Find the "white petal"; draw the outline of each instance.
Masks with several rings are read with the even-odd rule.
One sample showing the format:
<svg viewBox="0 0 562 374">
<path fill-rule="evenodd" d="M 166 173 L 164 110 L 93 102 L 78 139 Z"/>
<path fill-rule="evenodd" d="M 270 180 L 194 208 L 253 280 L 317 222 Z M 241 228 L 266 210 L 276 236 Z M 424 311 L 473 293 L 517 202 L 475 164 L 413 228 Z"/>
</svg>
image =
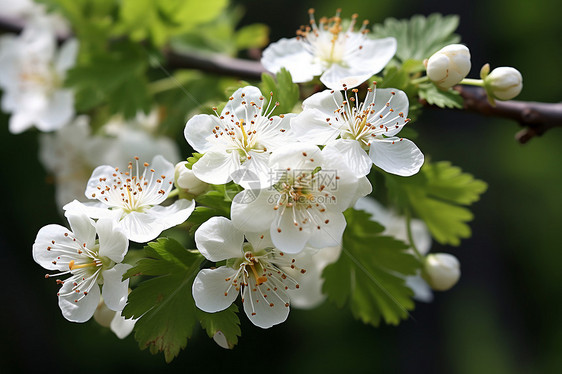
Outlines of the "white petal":
<svg viewBox="0 0 562 374">
<path fill-rule="evenodd" d="M 324 145 L 333 140 L 340 134 L 340 128 L 336 126 L 336 123 L 332 116 L 328 116 L 320 110 L 313 108 L 309 109 L 306 109 L 294 118 L 291 122 L 291 128 L 296 138 L 304 142 L 307 142 L 318 145 Z M 331 125 L 325 119 L 330 118 Z"/>
<path fill-rule="evenodd" d="M 245 162 L 240 169 L 232 173 L 232 180 L 246 189 L 250 189 L 257 190 L 269 187 L 276 181 L 272 179 L 272 173 L 268 165 L 269 161 L 269 153 L 258 153 L 250 150 L 249 154 L 251 158 Z"/>
<path fill-rule="evenodd" d="M 248 190 L 242 191 L 234 197 L 231 208 L 231 214 L 232 222 L 236 228 L 243 232 L 259 232 L 268 231 L 272 222 L 276 216 L 276 211 L 274 207 L 276 203 L 278 193 L 273 190 L 266 189 L 258 191 Z"/>
<path fill-rule="evenodd" d="M 64 73 L 75 65 L 77 54 L 78 54 L 79 44 L 77 39 L 69 39 L 63 44 L 59 50 L 56 60 L 55 64 L 55 68 L 58 74 L 64 76 Z"/>
<path fill-rule="evenodd" d="M 115 334 L 119 339 L 123 339 L 129 335 L 133 331 L 136 321 L 137 320 L 131 319 L 126 319 L 117 312 L 114 316 L 110 324 L 110 328 Z"/>
<path fill-rule="evenodd" d="M 294 83 L 308 82 L 322 73 L 322 66 L 314 61 L 312 56 L 304 47 L 302 43 L 294 38 L 290 39 L 282 39 L 277 42 L 271 44 L 264 50 L 261 61 L 262 65 L 269 71 L 273 73 L 278 73 L 284 66 L 291 74 Z"/>
<path fill-rule="evenodd" d="M 431 235 L 428 229 L 426 224 L 422 220 L 416 219 L 411 219 L 411 227 L 413 240 L 419 252 L 423 255 L 427 254 L 431 248 L 432 240 Z"/>
<path fill-rule="evenodd" d="M 222 112 L 222 116 L 226 117 L 234 114 L 235 120 L 242 119 L 246 122 L 251 121 L 255 115 L 259 114 L 262 100 L 259 99 L 264 97 L 261 92 L 257 87 L 251 86 L 246 86 L 236 90 L 232 95 L 232 100 L 229 100 Z M 251 101 L 257 104 L 255 105 L 250 105 Z"/>
<path fill-rule="evenodd" d="M 94 193 L 101 202 L 102 197 L 98 188 L 101 179 L 113 180 L 113 174 L 116 173 L 115 168 L 111 166 L 107 165 L 102 165 L 95 168 L 91 176 L 88 181 L 85 192 L 85 196 L 89 199 L 93 199 Z"/>
<path fill-rule="evenodd" d="M 68 321 L 81 323 L 88 321 L 93 315 L 96 309 L 100 299 L 100 293 L 99 286 L 96 284 L 89 290 L 87 295 L 71 292 L 74 284 L 72 284 L 71 278 L 65 281 L 59 292 L 61 295 L 58 303 L 63 315 Z"/>
<path fill-rule="evenodd" d="M 118 218 L 121 214 L 119 210 L 109 210 L 106 205 L 105 205 L 100 202 L 90 202 L 82 203 L 77 200 L 73 200 L 73 201 L 63 206 L 63 210 L 75 213 L 75 212 L 79 212 L 84 214 L 91 218 Z"/>
<path fill-rule="evenodd" d="M 125 272 L 133 266 L 126 264 L 116 264 L 113 268 L 103 271 L 102 274 L 104 282 L 102 288 L 102 296 L 108 308 L 115 311 L 121 311 L 125 307 L 128 296 L 129 279 L 123 281 L 122 278 Z"/>
<path fill-rule="evenodd" d="M 329 221 L 326 225 L 325 221 L 319 224 L 322 229 L 312 228 L 312 234 L 307 244 L 314 248 L 322 248 L 334 246 L 340 246 L 342 243 L 342 236 L 346 226 L 346 221 L 344 215 L 340 212 L 333 212 L 327 211 L 322 217 Z"/>
<path fill-rule="evenodd" d="M 320 77 L 320 81 L 327 87 L 333 90 L 343 90 L 344 87 L 353 88 L 361 84 L 371 77 L 374 73 L 371 72 L 375 69 L 363 69 L 359 70 L 334 64 Z"/>
<path fill-rule="evenodd" d="M 231 286 L 233 278 L 236 274 L 236 270 L 223 266 L 216 269 L 201 269 L 195 279 L 192 288 L 193 297 L 198 308 L 206 312 L 211 313 L 217 312 L 228 308 L 234 301 L 237 297 L 239 293 L 234 286 Z"/>
<path fill-rule="evenodd" d="M 293 208 L 286 208 L 280 218 L 278 223 L 274 222 L 271 226 L 270 231 L 272 241 L 280 251 L 288 253 L 297 253 L 301 251 L 311 236 L 309 225 L 303 226 L 302 224 L 296 227 L 293 217 Z"/>
<path fill-rule="evenodd" d="M 381 71 L 388 63 L 396 53 L 397 45 L 396 39 L 392 37 L 380 39 L 366 39 L 362 44 L 362 48 L 359 53 L 353 54 L 353 58 L 347 60 L 350 67 L 355 70 L 361 69 L 371 76 Z M 368 67 L 368 71 L 364 68 Z"/>
<path fill-rule="evenodd" d="M 14 134 L 18 134 L 24 131 L 33 126 L 35 120 L 33 116 L 27 113 L 15 112 L 10 118 L 9 125 L 9 129 L 10 133 Z"/>
<path fill-rule="evenodd" d="M 375 165 L 387 172 L 401 176 L 410 176 L 416 174 L 420 169 L 424 162 L 424 155 L 411 140 L 394 137 L 378 141 L 373 141 L 370 148 L 369 155 Z"/>
<path fill-rule="evenodd" d="M 178 199 L 173 204 L 166 206 L 158 205 L 148 209 L 145 213 L 156 218 L 160 232 L 183 223 L 187 220 L 195 208 L 195 203 L 193 200 L 183 199 Z"/>
<path fill-rule="evenodd" d="M 169 161 L 165 159 L 162 155 L 157 155 L 153 157 L 150 166 L 154 169 L 158 176 L 164 175 L 166 180 L 173 180 L 174 176 L 175 169 L 175 165 Z"/>
<path fill-rule="evenodd" d="M 245 237 L 252 246 L 254 252 L 258 252 L 262 250 L 262 249 L 273 248 L 275 247 L 271 239 L 271 236 L 269 230 L 261 233 L 245 233 Z"/>
<path fill-rule="evenodd" d="M 66 211 L 65 214 L 67 218 L 73 233 L 74 233 L 76 238 L 81 244 L 85 243 L 87 248 L 93 248 L 95 243 L 96 233 L 96 229 L 93 223 L 90 218 L 82 212 L 74 211 Z"/>
<path fill-rule="evenodd" d="M 414 299 L 420 301 L 428 303 L 433 301 L 434 296 L 430 286 L 423 279 L 419 274 L 415 276 L 410 276 L 406 277 L 406 284 L 414 293 Z"/>
<path fill-rule="evenodd" d="M 214 145 L 212 141 L 214 138 L 212 131 L 214 127 L 220 125 L 220 121 L 216 116 L 204 114 L 200 114 L 191 118 L 186 124 L 184 131 L 185 138 L 192 148 L 198 152 L 203 153 L 210 151 Z"/>
<path fill-rule="evenodd" d="M 295 143 L 293 144 L 289 144 L 285 147 L 272 152 L 270 159 L 270 168 L 274 170 L 284 171 L 288 169 L 295 171 L 313 171 L 316 167 L 321 166 L 323 160 L 320 148 L 314 145 L 302 143 Z"/>
<path fill-rule="evenodd" d="M 341 106 L 343 101 L 343 96 L 340 91 L 325 90 L 312 95 L 303 101 L 302 105 L 304 110 L 309 109 L 316 109 L 322 112 L 326 116 L 330 117 L 334 116 L 334 110 Z"/>
<path fill-rule="evenodd" d="M 100 256 L 104 256 L 107 257 L 113 261 L 118 263 L 122 261 L 128 249 L 128 241 L 126 235 L 121 228 L 117 224 L 115 221 L 109 218 L 101 218 L 96 223 L 96 230 L 98 234 L 100 247 L 99 252 Z"/>
<path fill-rule="evenodd" d="M 232 180 L 231 176 L 233 172 L 239 168 L 240 166 L 239 160 L 234 152 L 230 154 L 216 151 L 209 151 L 200 159 L 194 164 L 192 169 L 196 177 L 207 183 L 214 184 L 224 184 Z"/>
<path fill-rule="evenodd" d="M 275 325 L 283 322 L 287 319 L 289 312 L 289 297 L 283 291 L 279 290 L 277 292 L 267 291 L 267 282 L 258 286 L 254 278 L 250 276 L 249 283 L 249 287 L 244 288 L 243 303 L 244 311 L 252 323 L 257 326 L 263 328 L 269 328 Z"/>
<path fill-rule="evenodd" d="M 338 140 L 328 143 L 322 152 L 325 158 L 332 159 L 337 164 L 341 163 L 353 173 L 357 177 L 362 177 L 367 175 L 370 171 L 373 163 L 365 150 L 363 149 L 358 141 L 351 139 L 336 139 Z"/>
<path fill-rule="evenodd" d="M 64 262 L 67 265 L 57 264 L 57 257 L 61 256 L 60 247 L 73 246 L 73 240 L 70 235 L 66 236 L 69 232 L 68 228 L 59 225 L 51 224 L 41 228 L 38 233 L 32 248 L 33 259 L 44 268 L 48 270 L 58 270 L 65 271 L 69 270 L 67 266 L 68 262 Z M 76 245 L 80 246 L 81 244 Z"/>
<path fill-rule="evenodd" d="M 205 258 L 211 261 L 216 262 L 232 258 L 241 258 L 243 254 L 242 250 L 244 239 L 243 233 L 236 229 L 230 220 L 224 217 L 212 217 L 201 225 L 195 233 L 195 241 L 198 249 Z"/>
<path fill-rule="evenodd" d="M 37 120 L 36 127 L 42 131 L 51 131 L 59 129 L 69 123 L 74 116 L 75 113 L 74 108 L 74 93 L 70 90 L 63 89 L 65 90 L 58 90 L 53 93 L 46 107 L 40 112 L 40 116 Z"/>
</svg>

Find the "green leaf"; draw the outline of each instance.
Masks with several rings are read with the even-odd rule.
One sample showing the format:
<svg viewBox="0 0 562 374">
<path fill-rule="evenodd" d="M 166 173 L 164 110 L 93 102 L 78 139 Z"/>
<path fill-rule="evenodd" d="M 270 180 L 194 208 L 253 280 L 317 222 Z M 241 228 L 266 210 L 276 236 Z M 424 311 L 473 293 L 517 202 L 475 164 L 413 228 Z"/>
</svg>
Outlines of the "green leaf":
<svg viewBox="0 0 562 374">
<path fill-rule="evenodd" d="M 347 226 L 343 236 L 343 247 L 341 256 L 337 262 L 326 267 L 323 273 L 324 282 L 323 291 L 331 302 L 335 303 L 339 307 L 349 304 L 354 317 L 377 327 L 382 319 L 388 324 L 398 324 L 400 320 L 408 317 L 408 310 L 414 309 L 414 303 L 411 298 L 414 293 L 405 284 L 404 276 L 415 274 L 420 265 L 417 259 L 407 252 L 408 245 L 391 237 L 381 235 L 384 228 L 379 224 L 371 220 L 371 216 L 366 212 L 355 210 L 345 211 Z"/>
<path fill-rule="evenodd" d="M 283 114 L 292 112 L 299 99 L 300 92 L 297 84 L 293 83 L 291 75 L 284 67 L 276 76 L 276 81 L 267 73 L 262 73 L 262 79 L 261 90 L 266 99 L 271 97 L 271 102 L 277 102 L 280 104 L 275 111 L 276 114 Z"/>
<path fill-rule="evenodd" d="M 385 173 L 386 183 L 391 197 L 402 209 L 411 211 L 426 223 L 434 239 L 442 244 L 460 245 L 460 239 L 470 237 L 471 233 L 470 227 L 465 223 L 473 219 L 473 215 L 464 205 L 469 205 L 477 201 L 482 193 L 486 191 L 487 183 L 476 179 L 471 174 L 463 173 L 460 168 L 453 166 L 448 162 L 430 163 L 426 161 L 420 172 L 412 177 L 405 178 Z"/>
<path fill-rule="evenodd" d="M 463 109 L 463 99 L 460 93 L 454 90 L 450 89 L 446 91 L 438 89 L 433 83 L 426 84 L 420 85 L 419 94 L 420 98 L 426 100 L 428 104 L 434 105 L 438 106 L 442 108 L 452 108 Z"/>
<path fill-rule="evenodd" d="M 377 24 L 373 26 L 373 36 L 377 38 L 390 37 L 395 37 L 397 40 L 397 48 L 396 57 L 402 61 L 410 59 L 417 60 L 423 60 L 429 57 L 438 50 L 449 44 L 458 43 L 461 38 L 454 32 L 458 26 L 459 21 L 459 17 L 455 15 L 444 16 L 434 13 L 427 17 L 420 15 L 414 15 L 410 20 L 398 20 L 394 18 L 387 18 L 383 24 Z"/>
<path fill-rule="evenodd" d="M 125 274 L 125 278 L 139 274 L 156 276 L 143 282 L 129 294 L 128 302 L 122 314 L 128 318 L 138 318 L 135 327 L 135 337 L 141 349 L 149 348 L 151 353 L 163 352 L 167 363 L 172 361 L 186 345 L 198 320 L 197 313 L 191 290 L 193 281 L 204 259 L 200 254 L 189 252 L 173 239 L 160 238 L 157 242 L 151 242 L 145 249 L 147 258 L 139 260 L 136 265 Z"/>
<path fill-rule="evenodd" d="M 260 48 L 264 47 L 268 44 L 269 40 L 269 27 L 264 24 L 260 24 L 256 23 L 256 24 L 247 25 L 238 30 L 235 35 L 235 45 L 238 50 L 253 48 Z"/>
<path fill-rule="evenodd" d="M 240 321 L 237 314 L 238 312 L 238 308 L 234 303 L 230 307 L 222 311 L 214 313 L 206 313 L 200 310 L 196 311 L 202 327 L 206 330 L 209 337 L 212 338 L 219 332 L 225 336 L 229 347 L 231 349 L 237 344 L 238 338 L 241 334 Z"/>
</svg>

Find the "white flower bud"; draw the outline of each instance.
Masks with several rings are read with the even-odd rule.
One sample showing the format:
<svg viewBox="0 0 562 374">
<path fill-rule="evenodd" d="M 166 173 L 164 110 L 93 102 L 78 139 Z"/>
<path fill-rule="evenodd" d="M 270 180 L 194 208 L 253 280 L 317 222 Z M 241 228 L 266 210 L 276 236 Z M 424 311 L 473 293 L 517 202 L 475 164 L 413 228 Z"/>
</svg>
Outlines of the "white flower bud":
<svg viewBox="0 0 562 374">
<path fill-rule="evenodd" d="M 206 191 L 209 185 L 199 179 L 194 175 L 193 171 L 186 167 L 187 161 L 183 161 L 176 164 L 175 169 L 175 183 L 177 187 L 195 196 L 201 194 Z"/>
<path fill-rule="evenodd" d="M 466 46 L 459 44 L 452 44 L 443 48 L 431 56 L 425 63 L 428 77 L 439 87 L 443 89 L 447 89 L 457 84 L 466 77 L 470 70 L 471 66 L 470 54 L 469 50 Z"/>
<path fill-rule="evenodd" d="M 495 99 L 504 100 L 510 100 L 517 96 L 522 91 L 522 75 L 517 69 L 510 67 L 498 67 L 491 72 L 485 79 L 484 81 L 488 94 L 492 95 Z"/>
<path fill-rule="evenodd" d="M 460 264 L 456 257 L 452 255 L 444 253 L 429 254 L 426 258 L 424 271 L 428 282 L 434 290 L 443 291 L 450 289 L 456 284 L 460 277 Z"/>
</svg>

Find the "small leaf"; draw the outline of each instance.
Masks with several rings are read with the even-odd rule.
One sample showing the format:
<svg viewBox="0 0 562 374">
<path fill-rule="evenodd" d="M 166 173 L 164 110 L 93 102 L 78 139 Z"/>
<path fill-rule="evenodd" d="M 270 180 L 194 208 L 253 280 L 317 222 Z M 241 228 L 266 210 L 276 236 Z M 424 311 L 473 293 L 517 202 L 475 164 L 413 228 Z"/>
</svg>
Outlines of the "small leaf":
<svg viewBox="0 0 562 374">
<path fill-rule="evenodd" d="M 349 304 L 354 317 L 366 323 L 378 326 L 382 320 L 389 324 L 398 324 L 400 320 L 408 317 L 408 310 L 414 309 L 414 303 L 411 298 L 414 294 L 405 284 L 405 276 L 415 274 L 420 265 L 417 259 L 407 252 L 408 245 L 393 238 L 380 235 L 384 228 L 379 224 L 371 220 L 371 216 L 366 212 L 355 210 L 349 210 L 345 212 L 348 224 L 343 236 L 343 251 L 338 261 L 326 267 L 322 275 L 325 280 L 323 287 L 323 291 L 331 302 L 335 303 L 339 307 Z"/>
<path fill-rule="evenodd" d="M 214 313 L 207 313 L 198 309 L 197 314 L 202 327 L 206 330 L 209 337 L 212 338 L 219 332 L 223 334 L 227 341 L 229 348 L 231 349 L 238 343 L 238 338 L 241 334 L 240 321 L 237 314 L 238 312 L 238 308 L 234 303 L 230 307 L 222 311 Z"/>
<path fill-rule="evenodd" d="M 463 109 L 463 99 L 460 93 L 454 90 L 450 89 L 446 91 L 438 89 L 433 83 L 426 84 L 420 85 L 419 94 L 420 98 L 426 100 L 428 104 L 435 105 L 442 108 L 452 108 Z"/>
<path fill-rule="evenodd" d="M 277 83 L 269 74 L 263 73 L 262 76 L 262 80 L 261 91 L 267 99 L 271 97 L 271 102 L 273 103 L 278 102 L 279 104 L 274 113 L 278 115 L 291 112 L 299 99 L 300 92 L 297 84 L 293 83 L 291 75 L 285 68 L 282 68 L 280 72 L 277 73 L 276 77 Z M 274 93 L 272 98 L 269 93 Z"/>
</svg>

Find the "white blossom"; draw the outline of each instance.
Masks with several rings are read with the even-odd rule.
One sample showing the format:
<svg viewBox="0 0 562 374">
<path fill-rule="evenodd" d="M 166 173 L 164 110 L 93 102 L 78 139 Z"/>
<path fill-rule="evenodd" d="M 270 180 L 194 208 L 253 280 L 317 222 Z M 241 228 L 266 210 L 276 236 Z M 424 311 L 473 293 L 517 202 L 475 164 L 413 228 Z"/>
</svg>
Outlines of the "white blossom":
<svg viewBox="0 0 562 374">
<path fill-rule="evenodd" d="M 39 158 L 46 169 L 54 177 L 57 206 L 61 207 L 74 200 L 85 201 L 89 200 L 84 195 L 84 187 L 87 183 L 94 169 L 99 165 L 109 164 L 122 168 L 126 168 L 130 160 L 136 155 L 143 159 L 152 159 L 156 154 L 161 154 L 168 160 L 176 162 L 180 159 L 178 147 L 175 142 L 168 138 L 154 135 L 141 125 L 145 122 L 129 121 L 125 122 L 121 119 L 114 118 L 110 122 L 111 131 L 104 126 L 105 133 L 92 134 L 89 125 L 89 118 L 85 116 L 80 116 L 68 125 L 54 132 L 41 134 L 39 138 Z"/>
<path fill-rule="evenodd" d="M 383 69 L 395 54 L 397 46 L 396 39 L 391 37 L 382 39 L 370 39 L 367 35 L 368 31 L 366 27 L 368 22 L 364 21 L 360 29 L 356 31 L 354 29 L 358 15 L 353 15 L 351 22 L 347 29 L 343 28 L 339 12 L 332 19 L 321 18 L 318 25 L 314 17 L 314 11 L 310 10 L 310 26 L 303 26 L 297 33 L 297 37 L 290 39 L 282 39 L 272 44 L 264 50 L 261 62 L 267 70 L 277 74 L 284 67 L 290 72 L 294 82 L 305 82 L 310 81 L 316 76 L 320 76 L 320 81 L 329 88 L 336 90 L 340 90 L 346 85 L 351 88 L 359 85 Z"/>
<path fill-rule="evenodd" d="M 304 144 L 293 144 L 272 153 L 270 161 L 272 186 L 259 190 L 246 189 L 237 195 L 232 202 L 231 215 L 234 225 L 240 230 L 246 232 L 256 232 L 269 231 L 276 247 L 287 253 L 299 253 L 306 245 L 316 248 L 321 248 L 340 245 L 346 222 L 342 212 L 355 203 L 359 196 L 363 196 L 371 192 L 371 186 L 365 177 L 358 178 L 345 168 L 341 167 L 330 157 L 325 157 L 324 153 L 316 146 Z"/>
<path fill-rule="evenodd" d="M 46 278 L 70 274 L 70 277 L 64 280 L 57 279 L 57 283 L 62 285 L 58 295 L 60 307 L 65 318 L 74 322 L 85 322 L 92 317 L 102 294 L 108 308 L 115 311 L 122 310 L 126 303 L 128 292 L 128 280 L 122 281 L 123 273 L 131 266 L 121 263 L 128 249 L 128 241 L 121 229 L 110 219 L 101 219 L 95 222 L 82 213 L 73 211 L 65 213 L 72 230 L 59 225 L 51 224 L 40 229 L 33 245 L 33 257 L 36 262 L 48 270 L 59 271 L 55 274 L 47 274 Z M 99 285 L 102 285 L 101 294 Z"/>
<path fill-rule="evenodd" d="M 412 141 L 396 136 L 409 121 L 407 117 L 409 105 L 407 95 L 402 91 L 394 89 L 369 89 L 364 101 L 359 103 L 357 89 L 353 89 L 354 96 L 348 97 L 346 89 L 343 96 L 339 91 L 326 90 L 313 95 L 303 102 L 303 111 L 291 121 L 291 127 L 297 139 L 306 139 L 314 144 L 325 145 L 324 153 L 344 164 L 357 176 L 368 175 L 373 164 L 390 173 L 402 176 L 410 176 L 417 173 L 423 164 L 425 156 Z"/>
<path fill-rule="evenodd" d="M 205 154 L 194 164 L 192 170 L 196 177 L 205 182 L 212 184 L 223 184 L 232 180 L 235 170 L 247 171 L 253 176 L 268 176 L 267 166 L 270 153 L 291 141 L 290 136 L 286 133 L 289 128 L 289 120 L 292 115 L 270 117 L 275 105 L 264 106 L 265 99 L 257 87 L 247 86 L 236 91 L 220 114 L 212 115 L 201 114 L 193 117 L 187 122 L 184 133 L 187 141 L 197 152 Z M 248 186 L 245 180 L 236 180 L 237 183 Z M 266 178 L 255 182 L 264 184 L 268 182 Z"/>
<path fill-rule="evenodd" d="M 173 187 L 174 165 L 158 154 L 152 161 L 151 165 L 146 162 L 140 167 L 138 156 L 124 171 L 109 165 L 100 166 L 95 169 L 88 183 L 85 194 L 87 198 L 99 200 L 99 203 L 89 203 L 83 204 L 77 201 L 72 202 L 63 207 L 66 210 L 83 210 L 89 216 L 93 218 L 111 217 L 117 220 L 129 239 L 136 242 L 146 242 L 155 238 L 164 230 L 184 222 L 194 210 L 195 204 L 192 200 L 180 199 L 167 206 L 159 205 L 164 202 Z"/>
<path fill-rule="evenodd" d="M 55 32 L 49 22 L 31 22 L 19 36 L 8 35 L 0 38 L 0 86 L 4 91 L 2 99 L 2 110 L 12 113 L 9 124 L 10 133 L 20 133 L 33 126 L 42 131 L 50 131 L 60 128 L 68 123 L 74 115 L 74 95 L 72 90 L 63 87 L 66 71 L 74 65 L 78 49 L 78 42 L 74 39 L 69 39 L 58 51 Z"/>
<path fill-rule="evenodd" d="M 200 270 L 194 281 L 192 289 L 196 306 L 206 312 L 213 313 L 226 309 L 241 295 L 244 311 L 252 323 L 262 328 L 267 328 L 285 321 L 289 313 L 290 299 L 287 291 L 291 289 L 300 289 L 299 280 L 307 271 L 300 266 L 299 261 L 276 248 L 266 233 L 245 234 L 235 228 L 231 221 L 223 217 L 213 217 L 200 226 L 195 235 L 195 241 L 198 249 L 204 257 L 213 262 L 227 261 L 225 265 L 215 268 Z M 289 276 L 288 270 L 297 270 Z"/>
<path fill-rule="evenodd" d="M 187 163 L 185 160 L 176 164 L 175 169 L 175 173 L 174 177 L 175 183 L 177 187 L 194 196 L 200 195 L 209 189 L 209 184 L 205 183 L 195 176 L 192 170 L 186 167 Z"/>
<path fill-rule="evenodd" d="M 470 52 L 466 46 L 459 44 L 452 44 L 444 47 L 430 57 L 425 63 L 428 77 L 439 87 L 443 89 L 447 89 L 459 83 L 466 77 L 469 72 L 471 67 Z"/>
<path fill-rule="evenodd" d="M 121 315 L 121 312 L 112 310 L 107 306 L 102 297 L 99 302 L 97 307 L 93 315 L 94 320 L 99 324 L 104 327 L 110 328 L 110 329 L 119 339 L 123 339 L 129 335 L 133 331 L 136 320 L 134 319 L 127 319 Z"/>
</svg>

